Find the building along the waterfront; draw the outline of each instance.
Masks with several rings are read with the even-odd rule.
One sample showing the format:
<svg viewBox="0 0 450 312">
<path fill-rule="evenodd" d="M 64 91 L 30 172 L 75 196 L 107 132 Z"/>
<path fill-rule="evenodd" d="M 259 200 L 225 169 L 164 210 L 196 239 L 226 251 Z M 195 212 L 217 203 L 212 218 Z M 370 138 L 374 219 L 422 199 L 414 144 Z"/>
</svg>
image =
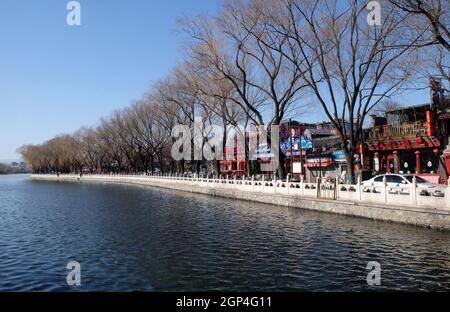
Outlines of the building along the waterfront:
<svg viewBox="0 0 450 312">
<path fill-rule="evenodd" d="M 364 146 L 364 169 L 371 171 L 375 174 L 386 173 L 415 174 L 431 182 L 438 183 L 446 183 L 450 174 L 450 150 L 449 146 L 450 126 L 450 98 L 443 95 L 439 98 L 432 97 L 432 103 L 398 108 L 387 111 L 383 117 L 373 116 L 372 127 L 366 130 Z"/>
</svg>

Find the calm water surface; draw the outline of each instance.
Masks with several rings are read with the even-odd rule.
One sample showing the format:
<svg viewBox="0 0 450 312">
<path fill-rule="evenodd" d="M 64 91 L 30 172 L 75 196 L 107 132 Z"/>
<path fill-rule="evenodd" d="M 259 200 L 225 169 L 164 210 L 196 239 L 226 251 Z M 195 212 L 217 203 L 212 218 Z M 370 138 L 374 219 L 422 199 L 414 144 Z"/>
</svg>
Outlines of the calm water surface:
<svg viewBox="0 0 450 312">
<path fill-rule="evenodd" d="M 109 291 L 127 290 L 164 291 L 229 290 L 238 291 L 276 291 L 281 290 L 318 291 L 369 290 L 450 290 L 450 234 L 407 226 L 313 212 L 142 187 L 116 185 L 39 182 L 30 181 L 27 176 L 0 176 L 0 291 L 90 290 Z M 378 261 L 382 268 L 382 286 L 375 288 L 366 285 L 367 265 L 368 261 Z M 71 259 L 81 263 L 81 286 L 74 289 L 66 285 L 67 264 Z"/>
</svg>

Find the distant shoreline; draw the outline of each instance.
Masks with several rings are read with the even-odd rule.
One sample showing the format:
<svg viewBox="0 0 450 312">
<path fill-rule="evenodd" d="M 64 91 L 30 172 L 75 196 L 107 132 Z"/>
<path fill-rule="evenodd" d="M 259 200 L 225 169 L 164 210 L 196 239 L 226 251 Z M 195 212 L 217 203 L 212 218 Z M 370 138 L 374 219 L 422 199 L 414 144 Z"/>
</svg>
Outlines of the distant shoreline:
<svg viewBox="0 0 450 312">
<path fill-rule="evenodd" d="M 31 174 L 32 170 L 28 167 L 26 163 L 22 161 L 18 162 L 9 162 L 11 163 L 5 162 L 0 162 L 0 175 L 13 174 Z"/>
<path fill-rule="evenodd" d="M 0 172 L 0 176 L 13 175 L 30 175 L 33 173 L 31 172 L 25 172 L 9 173 L 4 173 Z"/>
</svg>

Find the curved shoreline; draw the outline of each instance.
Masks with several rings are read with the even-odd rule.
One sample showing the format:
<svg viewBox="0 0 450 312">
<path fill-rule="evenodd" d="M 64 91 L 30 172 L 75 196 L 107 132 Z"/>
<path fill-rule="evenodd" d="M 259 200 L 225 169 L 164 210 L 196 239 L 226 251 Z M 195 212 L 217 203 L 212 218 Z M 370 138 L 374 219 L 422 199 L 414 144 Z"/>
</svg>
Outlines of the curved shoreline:
<svg viewBox="0 0 450 312">
<path fill-rule="evenodd" d="M 175 178 L 163 178 L 140 176 L 115 176 L 93 175 L 85 175 L 81 177 L 77 175 L 31 175 L 32 180 L 72 182 L 93 182 L 138 185 L 163 188 L 187 192 L 262 203 L 295 208 L 305 209 L 336 214 L 411 225 L 445 231 L 450 231 L 450 210 L 398 206 L 349 201 L 316 199 L 290 194 L 279 194 L 255 192 L 229 188 L 217 187 L 206 183 L 206 187 L 201 185 Z"/>
</svg>

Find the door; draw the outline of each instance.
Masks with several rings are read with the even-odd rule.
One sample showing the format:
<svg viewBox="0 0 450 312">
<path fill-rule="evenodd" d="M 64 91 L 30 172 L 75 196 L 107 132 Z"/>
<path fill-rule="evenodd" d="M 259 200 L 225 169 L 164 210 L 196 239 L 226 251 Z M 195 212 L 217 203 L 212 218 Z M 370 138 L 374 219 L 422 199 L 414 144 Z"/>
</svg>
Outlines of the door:
<svg viewBox="0 0 450 312">
<path fill-rule="evenodd" d="M 335 200 L 336 198 L 336 185 L 335 181 L 325 181 L 325 180 L 320 183 L 319 188 L 318 197 L 321 199 L 326 199 Z"/>
</svg>

